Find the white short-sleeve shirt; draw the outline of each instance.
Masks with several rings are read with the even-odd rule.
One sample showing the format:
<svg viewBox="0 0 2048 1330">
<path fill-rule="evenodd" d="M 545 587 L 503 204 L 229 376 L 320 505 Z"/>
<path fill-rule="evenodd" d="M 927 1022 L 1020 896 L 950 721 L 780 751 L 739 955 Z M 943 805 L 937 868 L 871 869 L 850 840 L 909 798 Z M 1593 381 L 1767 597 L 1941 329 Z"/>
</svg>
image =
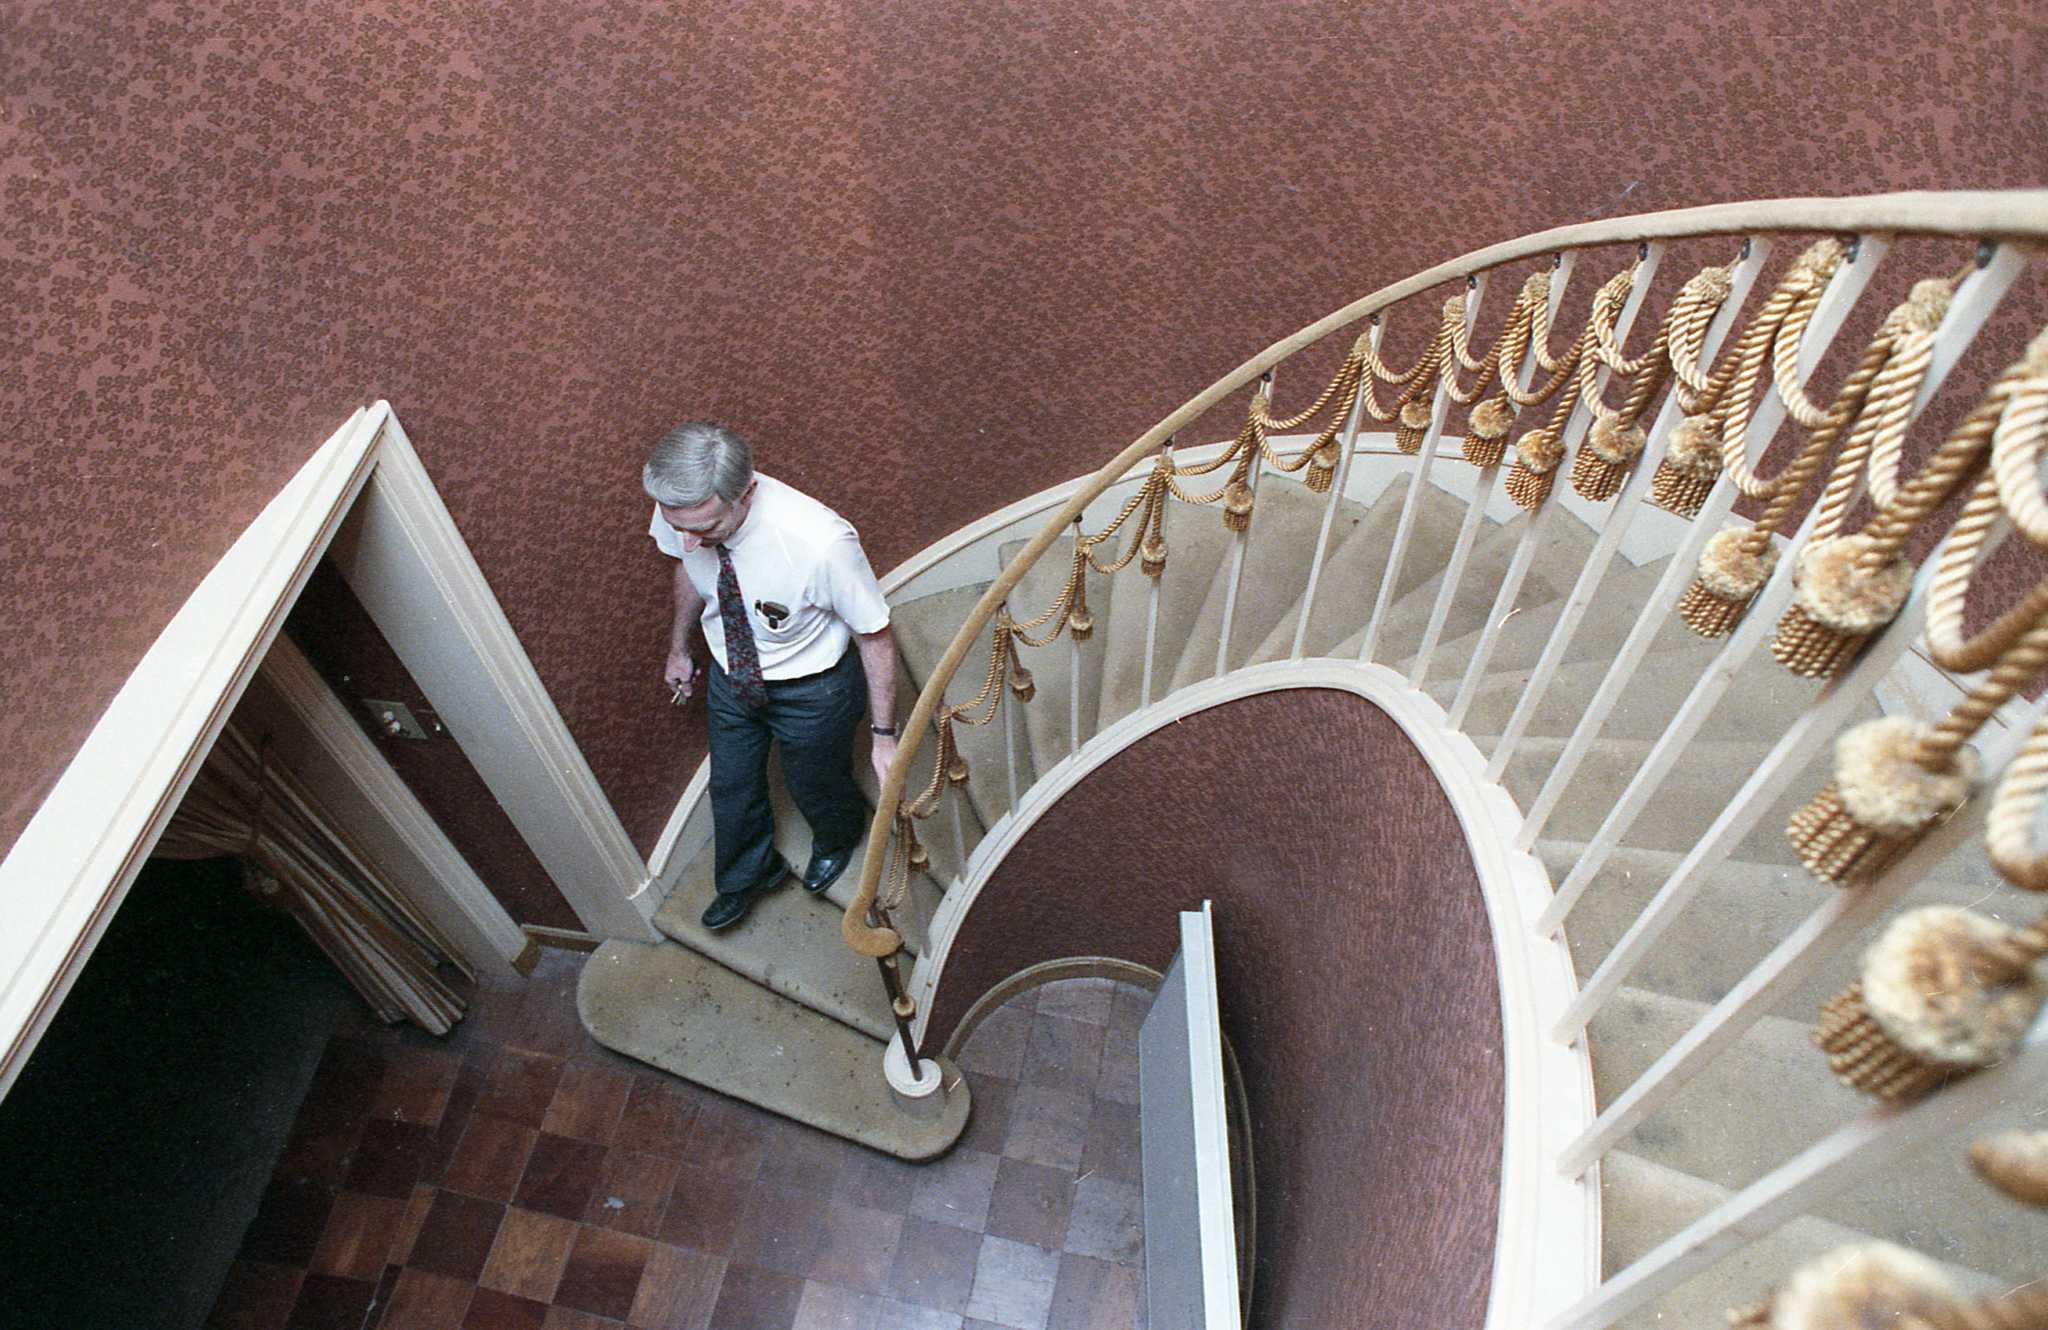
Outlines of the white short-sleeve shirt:
<svg viewBox="0 0 2048 1330">
<path fill-rule="evenodd" d="M 854 528 L 830 508 L 774 478 L 757 472 L 755 493 L 746 521 L 727 543 L 767 680 L 798 678 L 832 668 L 845 653 L 852 633 L 873 633 L 889 625 L 889 610 Z M 723 669 L 728 663 L 717 586 L 720 563 L 715 549 L 702 545 L 686 552 L 681 534 L 668 524 L 656 506 L 649 532 L 662 552 L 680 560 L 705 604 L 701 620 L 709 647 Z"/>
</svg>

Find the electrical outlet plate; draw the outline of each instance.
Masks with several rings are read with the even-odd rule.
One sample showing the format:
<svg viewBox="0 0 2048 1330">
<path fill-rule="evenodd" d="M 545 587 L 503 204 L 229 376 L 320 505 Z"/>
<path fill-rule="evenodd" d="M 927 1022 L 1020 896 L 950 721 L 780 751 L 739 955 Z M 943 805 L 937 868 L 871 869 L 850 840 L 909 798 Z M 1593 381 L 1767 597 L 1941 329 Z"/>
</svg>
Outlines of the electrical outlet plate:
<svg viewBox="0 0 2048 1330">
<path fill-rule="evenodd" d="M 386 737 L 425 740 L 432 736 L 412 709 L 402 702 L 367 699 L 363 699 L 360 704 L 369 712 L 374 727 Z"/>
</svg>

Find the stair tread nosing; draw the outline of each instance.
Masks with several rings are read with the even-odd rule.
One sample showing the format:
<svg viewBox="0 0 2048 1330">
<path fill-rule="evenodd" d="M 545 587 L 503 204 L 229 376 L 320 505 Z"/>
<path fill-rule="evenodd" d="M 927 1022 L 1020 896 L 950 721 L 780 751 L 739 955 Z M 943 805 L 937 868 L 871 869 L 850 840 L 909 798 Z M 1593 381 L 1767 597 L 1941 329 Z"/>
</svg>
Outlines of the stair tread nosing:
<svg viewBox="0 0 2048 1330">
<path fill-rule="evenodd" d="M 944 1111 L 925 1119 L 900 1107 L 890 1092 L 882 1074 L 883 1043 L 771 992 L 680 946 L 606 941 L 585 965 L 578 987 L 578 1013 L 592 1036 L 609 1048 L 772 1112 L 913 1162 L 934 1158 L 953 1146 L 968 1121 L 969 1097 L 964 1081 L 947 1065 Z"/>
<path fill-rule="evenodd" d="M 668 937 L 739 975 L 877 1039 L 887 1039 L 895 1027 L 880 973 L 873 961 L 852 951 L 842 942 L 839 922 L 844 908 L 829 899 L 810 896 L 793 880 L 756 897 L 744 921 L 716 933 L 703 927 L 699 916 L 712 897 L 709 865 L 694 866 L 656 913 L 654 923 Z"/>
</svg>

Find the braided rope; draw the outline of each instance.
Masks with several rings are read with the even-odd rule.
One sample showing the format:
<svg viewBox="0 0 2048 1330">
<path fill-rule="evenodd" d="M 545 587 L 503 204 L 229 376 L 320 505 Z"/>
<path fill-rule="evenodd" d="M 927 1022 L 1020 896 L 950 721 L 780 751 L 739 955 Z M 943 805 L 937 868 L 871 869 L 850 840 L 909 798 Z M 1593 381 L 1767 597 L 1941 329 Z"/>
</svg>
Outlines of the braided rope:
<svg viewBox="0 0 2048 1330">
<path fill-rule="evenodd" d="M 1899 496 L 1898 471 L 1913 402 L 1931 366 L 1935 344 L 1931 331 L 1900 331 L 1889 319 L 1880 336 L 1889 330 L 1884 367 L 1874 377 L 1854 425 L 1838 457 L 1822 495 L 1813 535 L 1816 540 L 1831 537 L 1839 530 L 1856 498 L 1859 480 L 1867 479 L 1873 505 L 1881 510 L 1892 508 Z M 1898 537 L 1902 541 L 1911 528 L 1907 524 Z"/>
<path fill-rule="evenodd" d="M 2018 693 L 2048 661 L 2048 623 L 2033 628 L 2001 658 L 1988 677 L 1979 683 L 1946 717 L 1923 736 L 1916 745 L 1915 762 L 1931 771 L 1949 771 L 1955 753 L 1997 710 Z"/>
</svg>

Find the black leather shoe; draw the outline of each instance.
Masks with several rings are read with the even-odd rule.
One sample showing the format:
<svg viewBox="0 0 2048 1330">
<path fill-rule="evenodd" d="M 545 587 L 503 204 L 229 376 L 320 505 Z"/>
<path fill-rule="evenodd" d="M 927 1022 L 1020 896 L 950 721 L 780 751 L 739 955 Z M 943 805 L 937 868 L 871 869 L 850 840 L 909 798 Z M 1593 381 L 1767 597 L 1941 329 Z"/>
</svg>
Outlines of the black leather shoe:
<svg viewBox="0 0 2048 1330">
<path fill-rule="evenodd" d="M 777 867 L 753 887 L 741 892 L 717 892 L 701 916 L 701 923 L 707 930 L 716 931 L 732 926 L 744 918 L 751 908 L 755 897 L 778 886 L 790 873 L 787 862 L 778 861 Z"/>
<path fill-rule="evenodd" d="M 854 851 L 850 848 L 829 854 L 814 854 L 803 876 L 802 885 L 805 892 L 816 895 L 824 892 L 846 871 Z"/>
</svg>

